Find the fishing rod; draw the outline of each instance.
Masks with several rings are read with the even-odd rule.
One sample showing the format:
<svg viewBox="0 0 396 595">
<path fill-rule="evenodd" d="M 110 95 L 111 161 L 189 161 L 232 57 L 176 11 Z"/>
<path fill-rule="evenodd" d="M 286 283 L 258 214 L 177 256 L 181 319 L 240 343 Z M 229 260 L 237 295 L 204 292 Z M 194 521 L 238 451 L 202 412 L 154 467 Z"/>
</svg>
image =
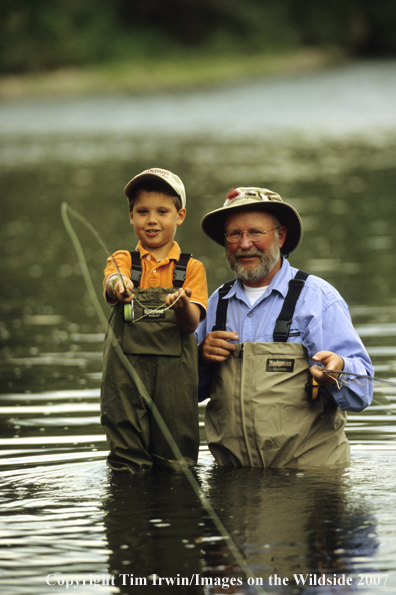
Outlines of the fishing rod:
<svg viewBox="0 0 396 595">
<path fill-rule="evenodd" d="M 124 280 L 124 275 L 121 273 L 116 260 L 97 230 L 92 225 L 86 218 L 76 211 L 66 203 L 62 203 L 62 217 L 64 212 L 68 211 L 76 218 L 88 228 L 97 239 L 103 248 L 106 254 L 112 261 L 120 278 L 127 296 L 130 294 L 129 290 L 126 288 Z M 320 367 L 320 371 L 329 375 L 334 374 L 353 377 L 352 381 L 360 379 L 365 379 L 373 382 L 377 382 L 392 387 L 396 387 L 396 382 L 389 381 L 373 376 L 343 371 L 345 370 L 336 370 Z"/>
<path fill-rule="evenodd" d="M 268 595 L 239 551 L 235 543 L 210 503 L 202 491 L 191 470 L 186 463 L 172 435 L 138 375 L 125 355 L 112 330 L 108 326 L 107 321 L 97 297 L 88 268 L 82 247 L 68 217 L 68 211 L 85 225 L 97 239 L 107 254 L 111 256 L 126 291 L 122 273 L 121 273 L 115 260 L 97 231 L 89 222 L 66 203 L 62 203 L 61 210 L 64 225 L 69 234 L 76 251 L 88 292 L 96 312 L 103 326 L 107 331 L 115 351 L 138 389 L 140 397 L 150 406 L 152 413 L 182 470 L 205 511 L 223 539 L 227 542 L 229 549 L 235 560 L 248 579 L 252 579 L 252 583 L 248 583 L 258 595 Z M 329 375 L 335 374 L 353 377 L 350 382 L 364 380 L 382 383 L 396 388 L 396 383 L 373 376 L 344 372 L 343 370 L 332 370 L 325 368 L 320 369 Z M 381 406 L 386 407 L 380 403 Z"/>
<path fill-rule="evenodd" d="M 67 204 L 67 210 L 76 218 L 87 227 L 100 243 L 104 250 L 108 258 L 110 258 L 116 269 L 115 275 L 118 275 L 122 283 L 126 297 L 130 296 L 132 292 L 125 286 L 124 277 L 120 270 L 116 260 L 97 230 L 91 225 L 87 219 Z M 149 310 L 149 312 L 136 320 L 133 320 L 133 305 L 132 308 L 129 302 L 124 305 L 124 313 L 125 321 L 132 322 L 132 321 L 137 322 L 141 319 L 149 315 L 149 313 L 162 308 L 165 310 L 170 308 L 171 306 L 164 308 L 161 305 Z M 174 301 L 172 305 L 178 301 L 184 292 L 182 289 L 179 296 Z M 134 298 L 138 303 L 142 306 L 138 299 Z"/>
<path fill-rule="evenodd" d="M 65 203 L 62 203 L 62 210 L 65 204 L 65 209 L 69 211 L 72 215 L 87 227 L 96 238 L 99 242 L 103 248 L 107 256 L 111 258 L 114 265 L 118 274 L 123 286 L 126 296 L 129 296 L 131 292 L 126 288 L 124 280 L 124 275 L 121 273 L 116 260 L 113 255 L 96 229 L 90 224 L 88 220 L 76 211 L 71 207 Z M 63 209 L 62 211 L 62 217 L 63 215 Z"/>
<path fill-rule="evenodd" d="M 61 206 L 61 213 L 63 222 L 75 248 L 87 289 L 96 312 L 104 328 L 107 332 L 111 342 L 119 358 L 135 384 L 140 396 L 150 408 L 153 416 L 187 479 L 206 512 L 221 536 L 226 541 L 234 559 L 249 580 L 250 578 L 253 582 L 252 586 L 258 595 L 269 595 L 259 584 L 257 578 L 239 551 L 235 543 L 210 503 L 202 491 L 190 468 L 185 461 L 179 448 L 156 406 L 137 373 L 124 353 L 111 328 L 107 323 L 107 319 L 99 302 L 89 271 L 81 244 L 68 216 L 68 211 L 79 220 L 93 233 L 108 254 L 108 249 L 98 233 L 86 219 L 64 202 Z"/>
</svg>

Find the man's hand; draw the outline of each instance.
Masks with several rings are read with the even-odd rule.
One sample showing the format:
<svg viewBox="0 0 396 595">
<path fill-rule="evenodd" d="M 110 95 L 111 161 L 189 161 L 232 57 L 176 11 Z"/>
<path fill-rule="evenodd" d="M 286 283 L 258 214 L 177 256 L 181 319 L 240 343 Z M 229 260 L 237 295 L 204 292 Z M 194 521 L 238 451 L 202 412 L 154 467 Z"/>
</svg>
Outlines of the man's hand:
<svg viewBox="0 0 396 595">
<path fill-rule="evenodd" d="M 329 351 L 320 351 L 315 354 L 312 359 L 315 361 L 320 362 L 325 370 L 343 370 L 344 366 L 344 361 L 341 356 Z M 319 385 L 324 386 L 332 385 L 338 377 L 339 374 L 328 372 L 322 372 L 320 366 L 315 365 L 309 370 Z"/>
<path fill-rule="evenodd" d="M 236 332 L 215 331 L 208 334 L 199 346 L 199 359 L 201 364 L 208 364 L 211 362 L 221 362 L 227 359 L 231 352 L 235 350 L 235 345 L 228 341 L 238 341 L 239 338 Z"/>
</svg>

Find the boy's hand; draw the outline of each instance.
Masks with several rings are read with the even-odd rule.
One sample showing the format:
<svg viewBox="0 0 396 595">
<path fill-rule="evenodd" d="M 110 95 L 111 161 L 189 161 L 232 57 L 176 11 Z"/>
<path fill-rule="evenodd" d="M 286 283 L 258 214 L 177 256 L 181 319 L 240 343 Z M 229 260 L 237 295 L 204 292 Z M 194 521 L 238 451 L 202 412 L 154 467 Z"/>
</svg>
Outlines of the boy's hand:
<svg viewBox="0 0 396 595">
<path fill-rule="evenodd" d="M 189 334 L 194 332 L 198 326 L 201 314 L 200 307 L 195 303 L 189 302 L 192 295 L 192 290 L 189 288 L 181 288 L 176 292 L 167 295 L 165 300 L 166 306 L 171 307 L 174 311 L 176 322 L 183 333 Z"/>
<path fill-rule="evenodd" d="M 114 284 L 111 283 L 112 279 L 106 283 L 106 289 L 108 294 L 112 297 L 120 302 L 127 303 L 131 302 L 133 300 L 134 296 L 132 292 L 134 286 L 132 281 L 124 276 L 122 280 L 118 275 Z"/>
<path fill-rule="evenodd" d="M 165 301 L 167 306 L 175 310 L 181 308 L 185 307 L 190 301 L 192 290 L 188 288 L 180 288 L 177 292 L 168 294 Z"/>
</svg>

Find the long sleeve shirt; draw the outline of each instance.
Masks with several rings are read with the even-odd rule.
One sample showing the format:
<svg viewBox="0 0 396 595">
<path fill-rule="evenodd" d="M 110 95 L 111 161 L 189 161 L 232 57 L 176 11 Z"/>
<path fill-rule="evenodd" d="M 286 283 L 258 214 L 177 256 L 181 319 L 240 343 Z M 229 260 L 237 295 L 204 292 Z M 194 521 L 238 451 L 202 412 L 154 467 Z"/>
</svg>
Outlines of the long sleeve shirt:
<svg viewBox="0 0 396 595">
<path fill-rule="evenodd" d="M 374 370 L 368 354 L 352 324 L 348 306 L 341 296 L 330 284 L 311 274 L 306 281 L 296 305 L 287 341 L 301 343 L 306 347 L 310 365 L 316 364 L 311 357 L 318 352 L 325 350 L 333 352 L 341 356 L 344 361 L 344 372 L 373 376 Z M 274 327 L 288 291 L 288 284 L 298 271 L 283 257 L 281 268 L 272 280 L 264 294 L 252 306 L 244 290 L 242 280 L 237 280 L 223 299 L 229 299 L 226 330 L 237 332 L 240 343 L 249 342 L 273 342 Z M 338 388 L 337 383 L 323 388 L 342 410 L 361 411 L 371 403 L 373 388 L 371 382 L 351 382 L 353 376 L 345 376 L 347 383 Z M 199 344 L 211 330 L 216 320 L 216 311 L 218 299 L 218 289 L 210 297 L 206 319 L 200 324 L 195 334 Z M 200 366 L 200 401 L 210 396 L 210 375 L 211 365 Z"/>
</svg>

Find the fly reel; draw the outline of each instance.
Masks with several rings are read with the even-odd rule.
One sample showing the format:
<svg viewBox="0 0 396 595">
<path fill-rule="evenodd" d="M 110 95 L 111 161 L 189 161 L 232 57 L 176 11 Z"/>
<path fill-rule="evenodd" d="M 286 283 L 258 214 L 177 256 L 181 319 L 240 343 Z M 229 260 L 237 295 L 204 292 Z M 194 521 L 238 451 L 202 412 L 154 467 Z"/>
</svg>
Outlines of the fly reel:
<svg viewBox="0 0 396 595">
<path fill-rule="evenodd" d="M 133 307 L 132 303 L 125 303 L 124 306 L 124 322 L 130 323 L 133 322 Z"/>
</svg>

